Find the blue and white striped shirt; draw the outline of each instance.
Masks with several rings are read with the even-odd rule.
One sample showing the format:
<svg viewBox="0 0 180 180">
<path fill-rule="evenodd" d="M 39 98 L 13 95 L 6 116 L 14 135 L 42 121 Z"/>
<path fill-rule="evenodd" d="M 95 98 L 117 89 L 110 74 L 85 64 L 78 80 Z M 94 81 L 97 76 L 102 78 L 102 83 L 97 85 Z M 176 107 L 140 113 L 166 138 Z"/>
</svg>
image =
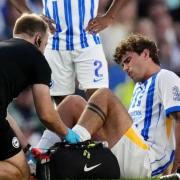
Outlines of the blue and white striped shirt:
<svg viewBox="0 0 180 180">
<path fill-rule="evenodd" d="M 48 17 L 54 20 L 56 24 L 56 30 L 55 34 L 50 36 L 47 47 L 56 50 L 71 50 L 80 49 L 99 44 L 101 44 L 100 38 L 98 34 L 94 35 L 87 33 L 85 29 L 87 28 L 88 23 L 92 18 L 96 17 L 98 8 L 99 0 L 43 0 L 43 13 Z"/>
<path fill-rule="evenodd" d="M 162 173 L 169 165 L 173 160 L 174 156 L 175 144 L 174 127 L 175 123 L 168 115 L 173 112 L 180 111 L 180 78 L 172 72 L 167 70 L 162 69 L 161 71 L 153 75 L 149 79 L 142 83 L 137 83 L 135 87 L 131 104 L 129 110 L 129 114 L 131 115 L 134 124 L 137 128 L 139 132 L 143 137 L 146 142 L 151 146 L 150 151 L 150 156 L 152 171 L 152 176 Z"/>
</svg>

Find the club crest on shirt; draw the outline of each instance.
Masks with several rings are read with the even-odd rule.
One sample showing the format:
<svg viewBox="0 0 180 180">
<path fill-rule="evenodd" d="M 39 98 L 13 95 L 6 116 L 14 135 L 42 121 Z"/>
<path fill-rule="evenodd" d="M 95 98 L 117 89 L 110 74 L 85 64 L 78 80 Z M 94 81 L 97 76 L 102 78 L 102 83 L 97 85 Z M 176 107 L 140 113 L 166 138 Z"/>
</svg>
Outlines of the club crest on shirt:
<svg viewBox="0 0 180 180">
<path fill-rule="evenodd" d="M 142 118 L 142 112 L 139 110 L 134 110 L 136 111 L 129 112 L 129 113 L 132 118 L 134 123 L 137 122 L 139 122 Z"/>
<path fill-rule="evenodd" d="M 18 141 L 17 137 L 13 137 L 12 142 L 13 147 L 15 148 L 19 148 L 20 146 L 19 139 Z"/>
<path fill-rule="evenodd" d="M 180 101 L 180 91 L 178 87 L 179 86 L 174 86 L 172 89 L 173 96 L 173 100 L 176 101 Z"/>
</svg>

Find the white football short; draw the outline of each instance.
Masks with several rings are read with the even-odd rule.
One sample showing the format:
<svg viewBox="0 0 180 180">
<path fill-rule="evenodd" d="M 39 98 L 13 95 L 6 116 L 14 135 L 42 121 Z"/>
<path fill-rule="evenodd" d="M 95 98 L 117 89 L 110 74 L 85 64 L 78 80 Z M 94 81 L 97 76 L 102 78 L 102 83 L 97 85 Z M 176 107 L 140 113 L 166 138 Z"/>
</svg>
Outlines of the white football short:
<svg viewBox="0 0 180 180">
<path fill-rule="evenodd" d="M 133 125 L 118 142 L 113 146 L 111 150 L 113 153 L 117 158 L 120 168 L 121 177 L 124 178 L 138 178 L 151 177 L 151 169 L 149 156 L 148 151 L 149 151 L 149 147 L 145 141 L 143 139 L 138 133 L 135 127 Z"/>
<path fill-rule="evenodd" d="M 102 45 L 95 45 L 97 46 L 71 51 L 58 51 L 50 49 L 47 45 L 45 52 L 45 56 L 52 70 L 52 79 L 50 91 L 52 96 L 61 96 L 65 95 L 72 94 L 75 92 L 75 80 L 76 78 L 79 83 L 79 88 L 83 90 L 96 88 L 109 87 L 109 83 L 108 70 L 107 62 L 103 51 Z"/>
</svg>

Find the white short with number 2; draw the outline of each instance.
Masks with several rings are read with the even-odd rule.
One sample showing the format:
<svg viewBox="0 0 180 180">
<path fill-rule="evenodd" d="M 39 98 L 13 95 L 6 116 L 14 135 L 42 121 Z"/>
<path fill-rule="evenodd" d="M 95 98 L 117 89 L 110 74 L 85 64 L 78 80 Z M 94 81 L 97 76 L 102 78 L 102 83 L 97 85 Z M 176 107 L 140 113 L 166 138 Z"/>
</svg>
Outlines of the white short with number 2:
<svg viewBox="0 0 180 180">
<path fill-rule="evenodd" d="M 52 84 L 50 89 L 51 91 L 51 95 L 55 96 L 73 94 L 75 89 L 75 81 L 76 77 L 79 83 L 79 88 L 84 90 L 89 89 L 107 87 L 109 87 L 109 83 L 108 68 L 106 59 L 103 50 L 102 45 L 97 45 L 95 46 L 86 48 L 78 50 L 70 51 L 58 51 L 50 49 L 47 47 L 45 51 L 45 55 L 52 70 L 52 80 L 51 84 Z"/>
</svg>

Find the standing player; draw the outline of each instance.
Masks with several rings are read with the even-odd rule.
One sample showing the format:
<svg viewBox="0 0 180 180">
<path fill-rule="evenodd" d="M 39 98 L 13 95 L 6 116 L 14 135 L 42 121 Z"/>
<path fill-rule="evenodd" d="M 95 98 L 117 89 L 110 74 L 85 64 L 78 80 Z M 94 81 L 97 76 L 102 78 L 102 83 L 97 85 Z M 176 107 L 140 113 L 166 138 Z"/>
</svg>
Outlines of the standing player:
<svg viewBox="0 0 180 180">
<path fill-rule="evenodd" d="M 99 35 L 97 33 L 105 28 L 112 23 L 121 8 L 127 0 L 113 0 L 111 5 L 109 9 L 105 15 L 100 17 L 96 17 L 98 8 L 99 0 L 57 0 L 53 1 L 47 0 L 43 0 L 43 12 L 45 16 L 43 16 L 46 21 L 49 22 L 51 29 L 53 29 L 52 21 L 49 19 L 53 19 L 55 23 L 56 29 L 55 33 L 49 38 L 47 47 L 45 51 L 45 56 L 52 70 L 52 83 L 51 94 L 58 103 L 66 96 L 74 93 L 75 89 L 75 79 L 78 79 L 80 89 L 86 90 L 87 97 L 90 97 L 93 92 L 98 88 L 105 87 L 109 87 L 108 76 L 108 71 L 107 64 Z M 20 12 L 31 12 L 24 1 L 20 0 L 10 0 Z"/>
<path fill-rule="evenodd" d="M 59 135 L 69 141 L 69 139 L 77 141 L 79 140 L 79 136 L 65 126 L 65 125 L 61 120 L 59 115 L 52 104 L 49 88 L 51 77 L 51 70 L 43 54 L 48 38 L 48 25 L 38 16 L 33 14 L 20 16 L 20 18 L 16 21 L 14 28 L 13 35 L 14 38 L 0 42 L 0 180 L 29 180 L 29 172 L 23 151 L 21 149 L 19 141 L 16 135 L 19 136 L 18 129 L 14 123 L 9 124 L 7 120 L 11 121 L 11 117 L 7 116 L 7 106 L 12 102 L 13 98 L 17 97 L 19 93 L 28 87 L 32 88 L 33 97 L 37 113 L 41 121 L 45 126 Z"/>
<path fill-rule="evenodd" d="M 130 108 L 128 113 L 119 100 L 111 91 L 106 88 L 103 88 L 96 91 L 89 100 L 85 109 L 84 112 L 78 112 L 76 107 L 85 106 L 86 102 L 79 97 L 70 97 L 58 106 L 58 110 L 61 115 L 64 122 L 71 126 L 73 126 L 75 122 L 75 115 L 81 114 L 77 124 L 72 129 L 80 136 L 81 142 L 91 138 L 92 135 L 108 142 L 110 148 L 117 158 L 120 166 L 121 176 L 127 178 L 135 178 L 153 177 L 162 173 L 169 169 L 174 161 L 173 171 L 177 170 L 180 165 L 180 82 L 180 78 L 173 72 L 160 68 L 157 48 L 154 42 L 144 36 L 138 35 L 130 35 L 127 40 L 123 41 L 116 50 L 115 57 L 117 63 L 122 65 L 124 71 L 136 82 Z M 72 111 L 67 111 L 69 107 Z"/>
</svg>

